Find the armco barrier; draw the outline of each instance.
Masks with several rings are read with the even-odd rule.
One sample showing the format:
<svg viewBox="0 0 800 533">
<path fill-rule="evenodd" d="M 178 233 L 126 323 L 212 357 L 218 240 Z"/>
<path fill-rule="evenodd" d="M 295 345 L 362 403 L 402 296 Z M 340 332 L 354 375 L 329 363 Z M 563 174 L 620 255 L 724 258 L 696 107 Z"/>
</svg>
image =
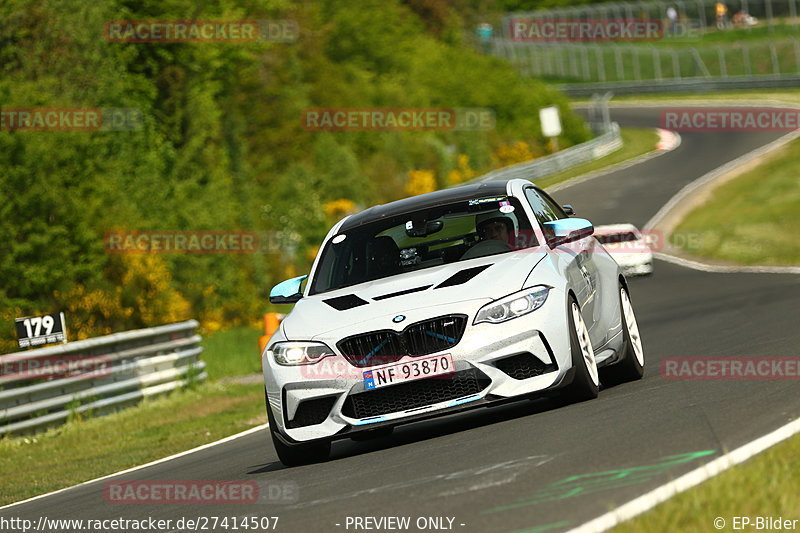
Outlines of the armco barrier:
<svg viewBox="0 0 800 533">
<path fill-rule="evenodd" d="M 622 147 L 622 142 L 618 124 L 612 122 L 605 133 L 587 142 L 579 144 L 547 156 L 495 170 L 472 180 L 472 183 L 476 183 L 494 180 L 500 180 L 520 178 L 531 180 L 540 178 L 604 156 Z"/>
<path fill-rule="evenodd" d="M 199 323 L 193 319 L 184 322 L 125 332 L 0 356 L 0 435 L 31 432 L 62 423 L 73 414 L 89 416 L 103 413 L 137 401 L 145 397 L 163 393 L 193 382 L 206 379 L 205 363 L 199 360 L 201 338 L 195 331 Z"/>
</svg>

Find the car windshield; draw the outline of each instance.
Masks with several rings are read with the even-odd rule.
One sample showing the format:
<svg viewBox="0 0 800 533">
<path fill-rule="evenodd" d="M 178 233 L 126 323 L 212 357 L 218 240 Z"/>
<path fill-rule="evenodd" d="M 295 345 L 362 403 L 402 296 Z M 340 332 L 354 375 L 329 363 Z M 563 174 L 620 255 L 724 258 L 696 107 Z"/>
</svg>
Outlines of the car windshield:
<svg viewBox="0 0 800 533">
<path fill-rule="evenodd" d="M 477 198 L 393 216 L 352 228 L 333 237 L 325 246 L 311 285 L 310 294 L 317 294 L 387 277 L 446 264 L 538 246 L 529 222 L 516 198 L 504 196 Z"/>
<path fill-rule="evenodd" d="M 597 240 L 602 244 L 614 244 L 634 241 L 638 240 L 637 236 L 631 232 L 625 232 L 623 233 L 612 233 L 606 234 L 596 235 Z"/>
</svg>

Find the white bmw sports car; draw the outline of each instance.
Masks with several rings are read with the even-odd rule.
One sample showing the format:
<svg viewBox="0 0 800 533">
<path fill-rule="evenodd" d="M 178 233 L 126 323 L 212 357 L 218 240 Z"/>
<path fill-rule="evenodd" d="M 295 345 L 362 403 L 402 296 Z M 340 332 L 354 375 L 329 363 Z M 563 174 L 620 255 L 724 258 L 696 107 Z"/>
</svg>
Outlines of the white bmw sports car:
<svg viewBox="0 0 800 533">
<path fill-rule="evenodd" d="M 595 227 L 595 237 L 617 262 L 625 276 L 648 275 L 653 273 L 653 255 L 647 239 L 634 225 L 625 223 L 599 226 Z"/>
<path fill-rule="evenodd" d="M 516 399 L 527 398 L 556 390 L 574 402 L 597 397 L 601 380 L 619 382 L 642 378 L 644 363 L 642 344 L 625 279 L 616 263 L 592 235 L 594 226 L 586 220 L 571 217 L 543 191 L 524 179 L 461 186 L 377 206 L 340 220 L 328 233 L 309 275 L 287 280 L 274 287 L 269 298 L 274 303 L 296 303 L 262 353 L 270 432 L 280 460 L 289 466 L 328 458 L 332 440 L 386 435 L 398 424 Z"/>
</svg>

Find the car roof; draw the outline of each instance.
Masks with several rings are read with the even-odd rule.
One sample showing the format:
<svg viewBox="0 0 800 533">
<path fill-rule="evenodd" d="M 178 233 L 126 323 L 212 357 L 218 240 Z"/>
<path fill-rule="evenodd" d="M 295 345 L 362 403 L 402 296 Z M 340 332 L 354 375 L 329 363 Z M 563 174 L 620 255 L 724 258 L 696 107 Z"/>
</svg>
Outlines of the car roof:
<svg viewBox="0 0 800 533">
<path fill-rule="evenodd" d="M 391 202 L 371 207 L 347 218 L 343 221 L 340 231 L 346 231 L 371 222 L 407 213 L 460 201 L 465 201 L 486 196 L 507 194 L 507 185 L 510 180 L 499 180 L 465 185 L 436 191 Z"/>
</svg>

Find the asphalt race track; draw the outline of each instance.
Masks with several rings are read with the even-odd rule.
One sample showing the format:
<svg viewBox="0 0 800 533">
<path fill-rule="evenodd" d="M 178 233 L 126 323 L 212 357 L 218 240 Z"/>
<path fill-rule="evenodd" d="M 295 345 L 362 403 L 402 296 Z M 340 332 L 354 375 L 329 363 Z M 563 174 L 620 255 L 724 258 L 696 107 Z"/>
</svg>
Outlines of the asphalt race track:
<svg viewBox="0 0 800 533">
<path fill-rule="evenodd" d="M 277 531 L 298 532 L 348 531 L 347 517 L 409 516 L 413 532 L 419 517 L 453 517 L 452 530 L 468 532 L 508 532 L 520 530 L 565 531 L 779 427 L 800 416 L 800 398 L 796 381 L 699 381 L 662 379 L 659 360 L 679 356 L 800 356 L 797 337 L 800 279 L 797 275 L 704 273 L 656 260 L 654 276 L 631 280 L 631 291 L 643 336 L 647 366 L 644 380 L 602 390 L 597 400 L 560 407 L 550 400 L 525 401 L 400 427 L 392 437 L 365 442 L 336 441 L 330 462 L 289 469 L 280 465 L 265 431 L 115 478 L 119 480 L 247 480 L 290 488 L 290 503 L 247 505 L 131 505 L 106 503 L 101 481 L 0 511 L 1 517 L 47 518 L 190 518 L 218 516 L 279 516 Z M 728 161 L 780 137 L 782 133 L 684 133 L 679 149 L 627 169 L 562 189 L 553 196 L 596 224 L 630 222 L 641 226 L 685 184 Z M 658 109 L 615 110 L 612 117 L 624 125 L 658 126 Z"/>
</svg>

